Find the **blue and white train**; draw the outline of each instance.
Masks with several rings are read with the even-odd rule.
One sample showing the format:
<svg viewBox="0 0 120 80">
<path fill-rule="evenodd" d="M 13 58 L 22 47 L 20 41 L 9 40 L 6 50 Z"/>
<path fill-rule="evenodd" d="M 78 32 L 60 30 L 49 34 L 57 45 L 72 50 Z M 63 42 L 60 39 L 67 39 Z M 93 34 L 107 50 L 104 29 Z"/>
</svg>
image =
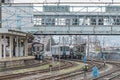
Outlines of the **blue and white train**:
<svg viewBox="0 0 120 80">
<path fill-rule="evenodd" d="M 85 54 L 85 49 L 86 49 L 85 45 L 72 46 L 62 45 L 55 45 L 51 47 L 51 52 L 53 57 L 56 58 L 60 58 L 58 57 L 66 59 L 67 58 L 74 58 L 81 59 Z"/>
<path fill-rule="evenodd" d="M 53 57 L 57 58 L 61 57 L 59 58 L 68 58 L 70 55 L 70 47 L 69 46 L 59 45 L 55 45 L 51 47 L 51 52 Z"/>
</svg>

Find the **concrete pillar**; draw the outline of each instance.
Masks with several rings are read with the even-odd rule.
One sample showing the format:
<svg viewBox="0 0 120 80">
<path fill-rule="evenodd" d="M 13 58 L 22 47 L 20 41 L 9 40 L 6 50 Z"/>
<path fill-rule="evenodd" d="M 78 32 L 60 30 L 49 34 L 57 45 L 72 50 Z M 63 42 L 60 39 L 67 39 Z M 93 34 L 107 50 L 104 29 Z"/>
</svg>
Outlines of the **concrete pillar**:
<svg viewBox="0 0 120 80">
<path fill-rule="evenodd" d="M 18 56 L 21 57 L 21 38 L 19 36 L 18 41 Z"/>
<path fill-rule="evenodd" d="M 2 36 L 0 34 L 0 60 L 2 57 L 2 41 L 1 43 Z"/>
<path fill-rule="evenodd" d="M 44 35 L 44 41 L 43 39 L 44 43 L 43 41 L 44 45 L 44 53 L 46 53 L 46 43 L 45 39 L 46 40 Z"/>
<path fill-rule="evenodd" d="M 15 54 L 17 58 L 18 56 L 18 35 L 16 38 L 16 49 Z"/>
<path fill-rule="evenodd" d="M 6 57 L 6 42 L 4 41 L 3 46 L 3 55 L 5 59 Z M 6 38 L 6 35 L 4 35 L 4 40 L 5 40 L 7 39 Z"/>
<path fill-rule="evenodd" d="M 12 58 L 13 50 L 13 36 L 10 36 L 9 41 L 9 46 L 10 44 L 9 49 L 9 57 Z"/>
<path fill-rule="evenodd" d="M 26 38 L 24 45 L 25 43 L 25 56 L 28 56 L 28 40 Z"/>
</svg>

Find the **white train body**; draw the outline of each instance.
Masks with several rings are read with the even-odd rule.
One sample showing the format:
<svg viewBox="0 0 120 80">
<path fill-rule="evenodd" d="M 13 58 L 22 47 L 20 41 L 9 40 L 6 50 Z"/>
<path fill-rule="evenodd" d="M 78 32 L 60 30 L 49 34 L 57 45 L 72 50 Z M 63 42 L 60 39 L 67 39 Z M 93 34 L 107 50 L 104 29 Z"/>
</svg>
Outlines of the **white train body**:
<svg viewBox="0 0 120 80">
<path fill-rule="evenodd" d="M 52 56 L 54 56 L 58 57 L 59 55 L 62 56 L 70 56 L 70 50 L 69 46 L 57 45 L 53 46 L 52 45 L 51 50 Z"/>
</svg>

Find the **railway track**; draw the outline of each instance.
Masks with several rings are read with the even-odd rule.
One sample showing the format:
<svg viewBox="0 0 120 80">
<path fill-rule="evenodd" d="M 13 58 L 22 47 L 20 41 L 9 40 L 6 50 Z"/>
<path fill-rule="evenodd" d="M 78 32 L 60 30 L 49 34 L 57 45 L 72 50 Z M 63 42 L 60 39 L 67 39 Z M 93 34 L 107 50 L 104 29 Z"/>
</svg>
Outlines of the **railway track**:
<svg viewBox="0 0 120 80">
<path fill-rule="evenodd" d="M 120 77 L 119 77 L 120 76 L 120 63 L 117 62 L 110 62 L 109 60 L 107 63 L 111 64 L 115 66 L 113 67 L 114 69 L 106 73 L 105 73 L 103 75 L 99 76 L 100 77 L 94 78 L 93 80 L 120 80 Z M 118 79 L 119 78 L 119 79 Z"/>
<path fill-rule="evenodd" d="M 35 79 L 37 80 L 53 80 L 51 79 L 58 80 L 64 80 L 68 79 L 69 80 L 68 78 L 70 78 L 80 75 L 81 75 L 85 72 L 81 69 L 76 71 L 75 71 L 71 73 L 59 74 L 57 74 L 53 76 L 49 76 L 42 78 L 37 79 L 39 78 Z M 90 67 L 89 66 L 88 72 L 90 72 L 92 67 L 95 65 L 93 64 L 89 61 L 86 63 L 88 63 Z M 96 64 L 95 62 L 96 66 L 98 66 L 98 68 L 101 68 L 102 67 L 101 64 L 96 63 L 98 64 Z M 74 61 L 81 62 L 81 60 L 71 60 Z"/>
<path fill-rule="evenodd" d="M 17 79 L 28 76 L 35 75 L 39 73 L 42 73 L 49 72 L 49 69 L 42 69 L 44 70 L 32 71 L 23 73 L 15 74 L 8 75 L 4 76 L 0 76 L 0 80 L 12 80 L 17 78 Z M 76 65 L 70 62 L 66 62 L 62 60 L 63 65 L 62 63 L 61 68 L 62 69 L 63 69 Z M 55 68 L 51 70 L 54 71 L 55 71 L 59 69 L 59 66 L 55 66 L 57 67 L 53 67 Z"/>
<path fill-rule="evenodd" d="M 35 67 L 44 65 L 50 63 L 48 60 L 43 61 L 43 63 L 40 63 L 40 61 L 34 60 L 30 61 L 31 62 L 27 61 L 26 61 L 24 66 L 15 67 L 9 68 L 4 68 L 0 70 L 0 72 L 5 71 L 9 71 L 22 69 Z"/>
</svg>

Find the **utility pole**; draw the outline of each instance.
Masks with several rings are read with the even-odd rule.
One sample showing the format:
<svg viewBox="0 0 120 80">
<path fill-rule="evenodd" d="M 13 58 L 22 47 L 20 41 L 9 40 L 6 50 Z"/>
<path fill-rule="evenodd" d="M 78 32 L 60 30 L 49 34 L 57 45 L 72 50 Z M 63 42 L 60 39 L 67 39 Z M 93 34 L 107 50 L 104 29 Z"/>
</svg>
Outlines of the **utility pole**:
<svg viewBox="0 0 120 80">
<path fill-rule="evenodd" d="M 103 35 L 102 39 L 103 38 L 102 50 L 102 54 L 101 58 L 103 58 L 104 55 L 103 54 L 105 44 L 104 37 Z"/>
<path fill-rule="evenodd" d="M 60 64 L 61 66 L 60 59 L 60 54 L 61 50 L 59 48 L 59 72 L 60 70 Z M 59 8 L 60 0 L 58 0 L 57 8 L 58 6 Z M 59 23 L 59 18 L 57 18 L 57 26 Z M 60 35 L 59 37 L 59 47 L 60 45 Z M 58 16 L 59 16 L 59 15 L 58 14 Z"/>
<path fill-rule="evenodd" d="M 59 72 L 60 70 L 60 48 L 58 52 L 59 54 Z M 59 37 L 59 47 L 60 45 L 60 35 Z"/>
<path fill-rule="evenodd" d="M 0 0 L 0 28 L 2 28 L 2 3 L 5 1 L 1 0 Z"/>
<path fill-rule="evenodd" d="M 89 45 L 90 41 L 89 38 L 89 34 L 88 36 L 88 47 L 87 54 L 88 52 L 87 56 L 89 57 Z"/>
</svg>

